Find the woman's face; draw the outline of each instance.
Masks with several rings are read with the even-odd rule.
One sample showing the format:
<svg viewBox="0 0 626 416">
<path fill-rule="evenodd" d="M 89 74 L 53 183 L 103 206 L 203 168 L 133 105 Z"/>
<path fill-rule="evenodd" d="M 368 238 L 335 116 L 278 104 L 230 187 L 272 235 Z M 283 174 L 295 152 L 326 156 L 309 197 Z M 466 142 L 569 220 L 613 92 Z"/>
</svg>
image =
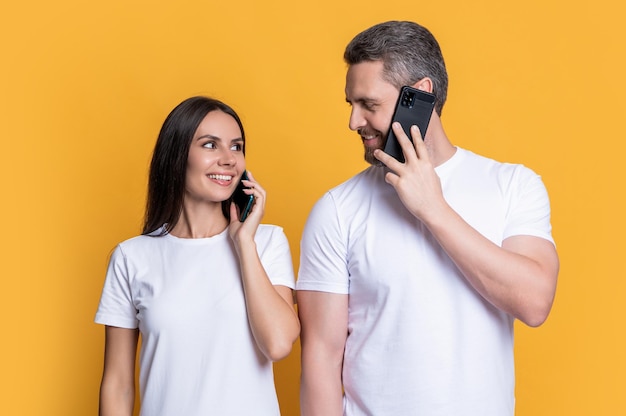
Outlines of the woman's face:
<svg viewBox="0 0 626 416">
<path fill-rule="evenodd" d="M 241 131 L 237 123 L 233 117 L 219 110 L 215 110 L 208 113 L 197 128 L 191 143 L 187 164 L 185 198 L 186 203 L 192 202 L 205 203 L 221 203 L 232 195 L 245 168 L 245 161 L 243 151 L 244 144 Z"/>
</svg>

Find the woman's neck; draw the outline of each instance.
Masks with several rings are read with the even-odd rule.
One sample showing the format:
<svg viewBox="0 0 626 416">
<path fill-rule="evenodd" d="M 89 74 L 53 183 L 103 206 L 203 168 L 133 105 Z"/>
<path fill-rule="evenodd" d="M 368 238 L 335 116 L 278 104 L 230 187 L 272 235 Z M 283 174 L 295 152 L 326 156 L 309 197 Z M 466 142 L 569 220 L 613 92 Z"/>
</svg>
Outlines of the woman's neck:
<svg viewBox="0 0 626 416">
<path fill-rule="evenodd" d="M 176 224 L 169 233 L 180 238 L 205 238 L 212 237 L 221 233 L 225 230 L 228 225 L 228 221 L 224 216 L 222 211 L 221 204 L 216 204 L 209 206 L 206 205 L 191 207 L 185 204 L 180 217 Z"/>
</svg>

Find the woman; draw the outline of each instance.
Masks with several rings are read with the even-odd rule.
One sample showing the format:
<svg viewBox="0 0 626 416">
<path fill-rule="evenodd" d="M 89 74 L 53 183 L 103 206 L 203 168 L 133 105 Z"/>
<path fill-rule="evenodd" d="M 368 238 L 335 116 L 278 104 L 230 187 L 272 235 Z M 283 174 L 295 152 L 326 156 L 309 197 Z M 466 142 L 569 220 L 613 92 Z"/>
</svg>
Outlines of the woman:
<svg viewBox="0 0 626 416">
<path fill-rule="evenodd" d="M 299 323 L 293 307 L 292 292 L 294 278 L 288 241 L 280 227 L 260 224 L 264 211 L 266 192 L 252 176 L 243 181 L 248 195 L 253 195 L 255 202 L 247 218 L 241 223 L 231 197 L 245 169 L 245 138 L 241 120 L 230 107 L 216 100 L 204 97 L 192 97 L 179 104 L 165 120 L 156 143 L 150 168 L 147 205 L 142 235 L 120 243 L 112 254 L 95 322 L 106 325 L 104 369 L 100 395 L 100 415 L 133 415 L 135 362 L 139 332 L 141 336 L 140 373 L 141 415 L 279 415 L 279 410 L 273 381 L 272 362 L 287 357 L 299 333 Z"/>
</svg>

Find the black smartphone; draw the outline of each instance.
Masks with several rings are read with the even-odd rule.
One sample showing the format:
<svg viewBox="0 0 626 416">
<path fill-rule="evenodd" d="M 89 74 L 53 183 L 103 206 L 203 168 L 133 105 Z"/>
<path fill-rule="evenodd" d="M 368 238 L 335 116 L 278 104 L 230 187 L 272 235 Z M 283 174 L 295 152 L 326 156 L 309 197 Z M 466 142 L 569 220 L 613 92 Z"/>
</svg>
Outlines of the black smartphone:
<svg viewBox="0 0 626 416">
<path fill-rule="evenodd" d="M 430 93 L 407 86 L 401 88 L 392 119 L 392 123 L 398 121 L 401 125 L 410 140 L 412 140 L 410 132 L 410 127 L 414 125 L 418 126 L 423 139 L 425 135 L 431 117 L 435 102 L 435 96 Z M 401 162 L 405 161 L 404 155 L 395 135 L 392 130 L 390 125 L 388 136 L 385 146 L 384 152 L 392 156 Z"/>
<path fill-rule="evenodd" d="M 249 189 L 244 186 L 242 180 L 247 180 L 248 176 L 246 170 L 242 175 L 241 179 L 232 197 L 239 210 L 239 219 L 242 223 L 246 219 L 251 209 L 254 202 L 254 196 L 246 194 L 242 189 Z"/>
</svg>

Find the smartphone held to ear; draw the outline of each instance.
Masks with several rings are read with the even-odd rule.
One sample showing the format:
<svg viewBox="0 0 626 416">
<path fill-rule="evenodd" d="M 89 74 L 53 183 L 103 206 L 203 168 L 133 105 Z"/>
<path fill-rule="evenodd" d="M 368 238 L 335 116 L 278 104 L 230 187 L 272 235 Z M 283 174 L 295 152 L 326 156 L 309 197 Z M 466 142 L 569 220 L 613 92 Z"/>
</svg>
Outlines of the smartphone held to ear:
<svg viewBox="0 0 626 416">
<path fill-rule="evenodd" d="M 409 139 L 412 140 L 410 129 L 412 125 L 417 125 L 423 138 L 424 137 L 433 111 L 435 100 L 435 96 L 430 93 L 407 86 L 403 86 L 401 90 L 394 112 L 392 119 L 392 123 L 396 121 L 399 122 Z M 388 137 L 385 145 L 384 152 L 392 156 L 404 164 L 405 159 L 400 145 L 390 125 Z"/>
<path fill-rule="evenodd" d="M 254 196 L 246 194 L 243 190 L 246 189 L 251 189 L 244 186 L 242 180 L 248 180 L 248 176 L 245 170 L 240 181 L 234 193 L 232 198 L 234 203 L 237 205 L 239 213 L 239 219 L 242 223 L 246 219 L 253 205 L 254 201 Z"/>
</svg>

